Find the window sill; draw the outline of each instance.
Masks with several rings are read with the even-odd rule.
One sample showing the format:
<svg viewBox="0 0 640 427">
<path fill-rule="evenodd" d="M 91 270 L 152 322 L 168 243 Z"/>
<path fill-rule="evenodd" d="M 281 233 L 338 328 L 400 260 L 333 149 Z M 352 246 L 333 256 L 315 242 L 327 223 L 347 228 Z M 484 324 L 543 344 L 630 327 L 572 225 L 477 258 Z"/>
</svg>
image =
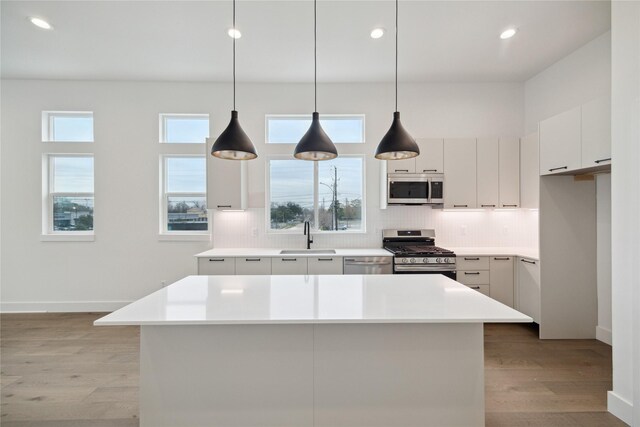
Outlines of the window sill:
<svg viewBox="0 0 640 427">
<path fill-rule="evenodd" d="M 167 233 L 163 233 L 159 234 L 158 240 L 161 241 L 210 241 L 210 235 L 208 232 L 205 234 L 193 234 Z"/>
<path fill-rule="evenodd" d="M 41 234 L 40 240 L 44 242 L 91 242 L 95 241 L 95 234 Z"/>
</svg>

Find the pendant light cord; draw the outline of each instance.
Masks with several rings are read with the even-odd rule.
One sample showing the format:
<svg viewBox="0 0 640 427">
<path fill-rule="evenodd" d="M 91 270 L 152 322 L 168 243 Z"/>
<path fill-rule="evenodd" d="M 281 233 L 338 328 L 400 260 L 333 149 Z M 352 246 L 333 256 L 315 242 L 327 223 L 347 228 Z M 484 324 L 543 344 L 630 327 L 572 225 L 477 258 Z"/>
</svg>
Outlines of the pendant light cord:
<svg viewBox="0 0 640 427">
<path fill-rule="evenodd" d="M 236 38 L 234 33 L 233 42 L 233 110 L 236 111 Z M 233 0 L 233 27 L 234 31 L 237 31 L 236 26 L 236 0 Z"/>
<path fill-rule="evenodd" d="M 314 112 L 317 112 L 317 0 L 314 0 Z"/>
<path fill-rule="evenodd" d="M 395 35 L 395 111 L 398 112 L 398 0 L 396 0 Z"/>
</svg>

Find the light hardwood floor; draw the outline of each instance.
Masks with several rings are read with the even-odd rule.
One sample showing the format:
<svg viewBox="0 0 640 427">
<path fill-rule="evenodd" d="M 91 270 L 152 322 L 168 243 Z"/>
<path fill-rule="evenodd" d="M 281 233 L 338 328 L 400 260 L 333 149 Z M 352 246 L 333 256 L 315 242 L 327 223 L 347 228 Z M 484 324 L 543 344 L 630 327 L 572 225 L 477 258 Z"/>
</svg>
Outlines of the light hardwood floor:
<svg viewBox="0 0 640 427">
<path fill-rule="evenodd" d="M 93 327 L 92 322 L 102 314 L 5 314 L 0 316 L 1 350 L 1 411 L 0 424 L 4 427 L 127 427 L 138 426 L 138 377 L 139 329 L 135 327 Z M 528 426 L 550 427 L 557 426 L 626 426 L 621 421 L 606 412 L 606 391 L 611 389 L 611 347 L 594 340 L 561 340 L 539 341 L 533 325 L 485 325 L 486 404 L 486 425 L 511 427 Z"/>
</svg>

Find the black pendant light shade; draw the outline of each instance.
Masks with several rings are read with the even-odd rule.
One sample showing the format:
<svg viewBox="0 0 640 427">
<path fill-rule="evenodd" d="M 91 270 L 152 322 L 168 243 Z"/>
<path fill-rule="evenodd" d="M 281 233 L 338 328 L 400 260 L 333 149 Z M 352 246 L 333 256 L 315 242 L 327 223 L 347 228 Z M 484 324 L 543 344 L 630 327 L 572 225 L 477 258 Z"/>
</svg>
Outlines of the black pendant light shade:
<svg viewBox="0 0 640 427">
<path fill-rule="evenodd" d="M 294 157 L 298 159 L 317 161 L 335 159 L 338 155 L 336 147 L 328 136 L 324 131 L 320 123 L 318 112 L 313 112 L 312 117 L 312 121 L 309 129 L 303 136 L 296 146 L 294 152 Z"/>
<path fill-rule="evenodd" d="M 234 109 L 231 113 L 231 119 L 228 126 L 219 136 L 215 141 L 211 150 L 211 154 L 216 157 L 223 159 L 236 160 L 249 160 L 257 158 L 256 150 L 251 141 L 240 125 L 238 118 L 238 112 Z"/>
<path fill-rule="evenodd" d="M 402 125 L 400 118 L 400 113 L 396 111 L 394 114 L 394 119 L 390 128 L 379 144 L 376 150 L 375 157 L 381 160 L 397 160 L 406 159 L 418 156 L 420 153 L 419 147 L 414 139 L 406 130 Z"/>
</svg>

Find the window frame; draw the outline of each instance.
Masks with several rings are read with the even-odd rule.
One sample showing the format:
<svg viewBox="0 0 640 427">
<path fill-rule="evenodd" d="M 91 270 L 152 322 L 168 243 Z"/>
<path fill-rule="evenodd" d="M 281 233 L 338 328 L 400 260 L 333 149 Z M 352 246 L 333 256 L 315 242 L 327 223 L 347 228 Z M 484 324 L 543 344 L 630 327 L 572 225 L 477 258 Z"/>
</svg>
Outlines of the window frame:
<svg viewBox="0 0 640 427">
<path fill-rule="evenodd" d="M 207 181 L 205 173 L 205 185 L 204 192 L 167 192 L 168 172 L 167 162 L 171 158 L 202 158 L 205 162 L 205 171 L 206 173 L 206 155 L 200 154 L 178 154 L 162 153 L 159 162 L 160 171 L 159 220 L 159 234 L 161 240 L 210 240 L 211 228 L 211 216 L 207 204 Z M 195 230 L 185 231 L 187 230 L 173 231 L 168 229 L 168 201 L 170 197 L 203 197 L 205 202 L 205 209 L 207 213 L 207 230 Z"/>
<path fill-rule="evenodd" d="M 366 171 L 366 162 L 367 156 L 363 154 L 343 154 L 339 158 L 358 158 L 362 160 L 362 180 L 361 221 L 362 225 L 360 229 L 356 230 L 321 230 L 318 228 L 319 208 L 319 193 L 318 189 L 320 185 L 318 178 L 319 170 L 319 162 L 313 162 L 313 182 L 314 216 L 315 220 L 311 232 L 315 234 L 334 234 L 338 235 L 353 234 L 366 234 Z M 286 155 L 268 155 L 266 158 L 266 165 L 265 169 L 266 173 L 265 206 L 265 227 L 267 234 L 300 234 L 296 231 L 271 229 L 271 160 L 282 160 L 301 161 Z"/>
<path fill-rule="evenodd" d="M 269 141 L 269 119 L 274 118 L 298 120 L 311 120 L 311 116 L 307 114 L 265 114 L 265 144 L 278 146 L 279 145 L 295 145 L 297 142 L 286 143 L 274 142 Z M 362 118 L 361 141 L 357 142 L 350 142 L 332 141 L 336 144 L 354 145 L 366 143 L 366 115 L 358 113 L 359 114 L 323 114 L 320 116 L 320 120 L 333 119 Z"/>
<path fill-rule="evenodd" d="M 47 110 L 42 112 L 42 143 L 95 143 L 95 128 L 94 111 L 57 111 Z M 52 138 L 55 133 L 54 120 L 55 117 L 85 118 L 90 117 L 92 121 L 92 131 L 91 140 L 57 140 Z"/>
<path fill-rule="evenodd" d="M 158 140 L 160 144 L 172 144 L 185 145 L 194 144 L 199 146 L 206 145 L 206 138 L 211 138 L 211 130 L 210 113 L 159 113 L 159 135 Z M 208 126 L 208 135 L 203 142 L 193 142 L 177 141 L 171 142 L 166 140 L 167 130 L 166 119 L 170 118 L 206 118 Z"/>
</svg>

